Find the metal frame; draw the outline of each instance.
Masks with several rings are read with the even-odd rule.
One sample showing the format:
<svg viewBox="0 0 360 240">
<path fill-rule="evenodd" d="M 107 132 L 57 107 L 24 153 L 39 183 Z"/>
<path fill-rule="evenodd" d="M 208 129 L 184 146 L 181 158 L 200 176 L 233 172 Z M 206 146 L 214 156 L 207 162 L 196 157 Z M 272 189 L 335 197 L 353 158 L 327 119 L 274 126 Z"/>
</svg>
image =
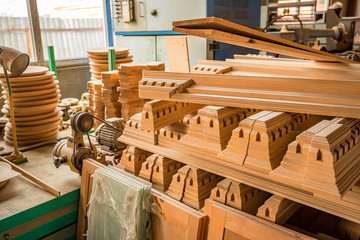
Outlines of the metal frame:
<svg viewBox="0 0 360 240">
<path fill-rule="evenodd" d="M 38 10 L 37 5 L 37 0 L 26 0 L 27 6 L 29 22 L 29 25 L 31 37 L 32 49 L 33 47 L 34 60 L 38 62 L 44 62 L 44 55 L 43 51 L 41 34 L 39 18 Z"/>
</svg>

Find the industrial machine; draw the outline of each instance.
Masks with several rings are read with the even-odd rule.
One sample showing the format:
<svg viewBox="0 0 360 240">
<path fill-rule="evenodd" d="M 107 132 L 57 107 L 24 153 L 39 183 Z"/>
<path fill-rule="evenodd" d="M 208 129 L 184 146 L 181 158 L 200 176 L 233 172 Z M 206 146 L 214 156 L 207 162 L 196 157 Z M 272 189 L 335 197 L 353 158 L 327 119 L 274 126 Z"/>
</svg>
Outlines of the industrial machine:
<svg viewBox="0 0 360 240">
<path fill-rule="evenodd" d="M 339 1 L 328 8 L 327 11 L 322 14 L 318 14 L 314 13 L 315 18 L 313 23 L 311 24 L 302 21 L 299 15 L 290 15 L 288 8 L 285 8 L 285 4 L 279 4 L 284 9 L 284 13 L 275 17 L 270 14 L 266 27 L 263 29 L 269 33 L 269 34 L 300 43 L 311 47 L 315 46 L 325 51 L 344 55 L 349 58 L 355 60 L 360 60 L 359 54 L 356 52 L 360 51 L 360 17 L 340 17 L 341 10 L 343 5 Z M 285 17 L 292 17 L 300 23 L 295 25 L 294 22 L 281 22 L 281 31 L 270 31 L 280 27 L 273 24 L 278 20 Z"/>
<path fill-rule="evenodd" d="M 112 162 L 112 164 L 117 164 L 121 156 L 122 150 L 127 147 L 123 144 L 117 142 L 117 138 L 122 135 L 125 125 L 125 121 L 121 118 L 112 118 L 105 121 L 98 127 L 95 136 L 97 143 L 93 144 L 90 138 L 89 132 L 93 128 L 94 122 L 94 118 L 100 120 L 89 113 L 80 111 L 73 114 L 71 121 L 72 135 L 67 137 L 67 139 L 61 141 L 56 144 L 53 150 L 53 158 L 54 164 L 57 168 L 64 164 L 69 165 L 70 169 L 75 172 L 81 174 L 83 160 L 87 158 L 91 158 L 103 163 L 107 163 Z M 106 158 L 111 156 L 111 160 Z M 86 134 L 86 139 L 83 138 Z"/>
</svg>

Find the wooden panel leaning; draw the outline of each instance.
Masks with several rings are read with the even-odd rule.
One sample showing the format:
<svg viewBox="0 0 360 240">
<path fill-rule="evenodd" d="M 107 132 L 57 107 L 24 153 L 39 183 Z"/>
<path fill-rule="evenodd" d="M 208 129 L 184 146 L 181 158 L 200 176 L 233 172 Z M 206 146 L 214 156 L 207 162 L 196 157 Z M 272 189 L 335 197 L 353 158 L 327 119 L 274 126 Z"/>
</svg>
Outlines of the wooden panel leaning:
<svg viewBox="0 0 360 240">
<path fill-rule="evenodd" d="M 247 239 L 262 239 L 275 239 L 279 240 L 292 239 L 315 239 L 281 226 L 259 218 L 211 200 L 206 200 L 203 210 L 209 217 L 208 240 L 224 240 Z"/>
<path fill-rule="evenodd" d="M 179 240 L 201 240 L 206 239 L 205 237 L 207 229 L 207 216 L 203 213 L 194 209 L 171 198 L 162 193 L 152 189 L 152 193 L 154 197 L 154 201 L 158 209 L 154 214 L 154 211 L 151 215 L 152 236 L 154 240 L 162 240 L 166 239 Z"/>
<path fill-rule="evenodd" d="M 78 240 L 82 239 L 86 239 L 85 235 L 87 230 L 87 212 L 88 206 L 87 206 L 91 195 L 92 185 L 92 175 L 96 172 L 94 171 L 100 168 L 105 167 L 105 165 L 101 164 L 98 162 L 92 159 L 85 159 L 83 162 L 82 168 L 81 185 L 80 192 L 79 207 L 77 227 L 77 235 L 76 239 Z"/>
</svg>

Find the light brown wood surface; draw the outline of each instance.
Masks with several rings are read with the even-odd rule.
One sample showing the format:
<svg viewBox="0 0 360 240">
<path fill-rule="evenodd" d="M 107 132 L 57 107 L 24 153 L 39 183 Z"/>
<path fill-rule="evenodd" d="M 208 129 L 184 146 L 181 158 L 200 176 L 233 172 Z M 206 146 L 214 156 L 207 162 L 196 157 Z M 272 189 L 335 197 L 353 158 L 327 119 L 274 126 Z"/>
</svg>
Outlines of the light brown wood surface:
<svg viewBox="0 0 360 240">
<path fill-rule="evenodd" d="M 178 72 L 189 73 L 190 69 L 189 68 L 189 57 L 187 41 L 187 37 L 185 36 L 172 36 L 166 38 L 167 48 L 169 61 L 170 71 L 173 72 Z"/>
</svg>

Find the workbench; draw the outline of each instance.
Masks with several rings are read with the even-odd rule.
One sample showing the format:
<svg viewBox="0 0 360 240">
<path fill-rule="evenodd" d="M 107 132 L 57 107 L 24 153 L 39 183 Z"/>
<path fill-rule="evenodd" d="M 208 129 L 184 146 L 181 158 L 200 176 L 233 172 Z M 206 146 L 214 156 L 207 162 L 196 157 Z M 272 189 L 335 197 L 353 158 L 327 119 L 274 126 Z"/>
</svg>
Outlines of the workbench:
<svg viewBox="0 0 360 240">
<path fill-rule="evenodd" d="M 62 166 L 58 169 L 54 166 L 52 158 L 52 152 L 54 145 L 43 146 L 23 153 L 28 158 L 28 162 L 19 164 L 20 167 L 36 176 L 55 188 L 61 191 L 61 197 L 56 197 L 42 188 L 21 175 L 9 180 L 7 184 L 0 190 L 0 239 L 75 239 L 76 233 L 76 225 L 78 213 L 79 190 L 81 183 L 81 178 L 79 174 L 72 172 L 68 166 Z M 0 140 L 0 146 L 4 146 L 4 142 Z M 65 137 L 67 131 L 61 133 Z M 6 145 L 5 150 L 10 148 Z"/>
</svg>

